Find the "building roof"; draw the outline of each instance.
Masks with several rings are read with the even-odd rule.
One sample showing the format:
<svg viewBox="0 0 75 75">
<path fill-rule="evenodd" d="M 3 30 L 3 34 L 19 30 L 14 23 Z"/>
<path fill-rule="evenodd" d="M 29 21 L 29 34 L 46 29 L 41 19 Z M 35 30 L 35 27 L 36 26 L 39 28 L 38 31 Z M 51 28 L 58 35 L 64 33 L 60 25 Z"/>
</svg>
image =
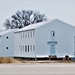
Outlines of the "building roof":
<svg viewBox="0 0 75 75">
<path fill-rule="evenodd" d="M 35 29 L 47 24 L 50 22 L 54 21 L 52 20 L 50 21 L 46 21 L 33 24 L 27 26 L 23 28 L 17 30 L 14 32 L 18 32 L 22 31 Z"/>
<path fill-rule="evenodd" d="M 17 29 L 7 29 L 9 30 L 5 30 L 0 32 L 0 36 L 1 36 L 8 33 L 16 30 Z"/>
<path fill-rule="evenodd" d="M 23 28 L 17 30 L 14 32 L 19 32 L 29 30 L 35 29 L 45 25 L 54 21 L 59 21 L 65 23 L 66 24 L 68 24 L 58 19 L 53 19 L 51 20 L 46 21 L 33 24 L 27 26 Z M 68 23 L 69 26 L 73 27 L 75 26 L 73 26 L 69 24 Z"/>
</svg>

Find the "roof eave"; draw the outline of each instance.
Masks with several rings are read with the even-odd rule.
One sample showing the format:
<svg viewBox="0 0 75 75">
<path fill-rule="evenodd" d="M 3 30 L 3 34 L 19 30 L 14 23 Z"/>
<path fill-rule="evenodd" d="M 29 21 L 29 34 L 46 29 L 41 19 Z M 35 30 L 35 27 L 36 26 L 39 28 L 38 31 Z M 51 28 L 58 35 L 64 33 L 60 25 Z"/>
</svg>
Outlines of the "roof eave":
<svg viewBox="0 0 75 75">
<path fill-rule="evenodd" d="M 27 29 L 29 30 L 18 31 L 13 32 L 16 33 L 27 31 L 36 30 L 34 29 Z"/>
</svg>

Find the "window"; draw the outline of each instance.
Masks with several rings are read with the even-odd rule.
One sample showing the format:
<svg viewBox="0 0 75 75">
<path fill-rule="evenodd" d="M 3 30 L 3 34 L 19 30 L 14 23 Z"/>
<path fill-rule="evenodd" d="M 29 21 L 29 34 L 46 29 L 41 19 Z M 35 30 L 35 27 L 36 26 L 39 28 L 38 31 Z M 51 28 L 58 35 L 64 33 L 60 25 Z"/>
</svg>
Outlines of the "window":
<svg viewBox="0 0 75 75">
<path fill-rule="evenodd" d="M 25 36 L 27 39 L 27 32 L 25 32 Z"/>
<path fill-rule="evenodd" d="M 29 37 L 29 31 L 28 33 L 28 39 Z"/>
<path fill-rule="evenodd" d="M 22 31 L 21 33 L 21 40 L 22 38 Z"/>
<path fill-rule="evenodd" d="M 24 38 L 24 31 L 23 33 L 23 40 Z"/>
<path fill-rule="evenodd" d="M 52 32 L 52 36 L 55 36 L 55 32 L 53 30 Z"/>
<path fill-rule="evenodd" d="M 33 37 L 35 37 L 35 32 L 33 30 Z"/>
<path fill-rule="evenodd" d="M 25 44 L 25 52 L 27 52 L 27 46 Z"/>
<path fill-rule="evenodd" d="M 29 51 L 29 44 L 28 46 L 28 53 Z"/>
<path fill-rule="evenodd" d="M 8 49 L 8 47 L 5 48 Z"/>
<path fill-rule="evenodd" d="M 21 52 L 22 50 L 22 45 L 21 47 Z"/>
<path fill-rule="evenodd" d="M 55 36 L 55 32 L 53 30 L 52 32 L 52 36 Z"/>
<path fill-rule="evenodd" d="M 8 39 L 8 36 L 6 36 L 6 39 Z"/>
<path fill-rule="evenodd" d="M 33 51 L 35 51 L 35 45 L 33 45 Z"/>
<path fill-rule="evenodd" d="M 54 46 L 53 44 L 52 46 Z"/>
<path fill-rule="evenodd" d="M 24 44 L 23 46 L 23 52 L 24 50 Z"/>
<path fill-rule="evenodd" d="M 32 30 L 30 33 L 30 37 L 32 37 Z"/>
</svg>

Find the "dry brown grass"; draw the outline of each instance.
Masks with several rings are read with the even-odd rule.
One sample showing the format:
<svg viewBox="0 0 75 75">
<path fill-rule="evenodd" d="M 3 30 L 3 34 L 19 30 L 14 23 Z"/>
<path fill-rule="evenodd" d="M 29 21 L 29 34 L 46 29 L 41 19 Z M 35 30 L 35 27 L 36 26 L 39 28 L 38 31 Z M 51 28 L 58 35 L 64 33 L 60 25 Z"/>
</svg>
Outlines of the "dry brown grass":
<svg viewBox="0 0 75 75">
<path fill-rule="evenodd" d="M 73 63 L 74 62 L 75 63 L 74 61 L 68 60 L 40 60 L 34 61 L 36 60 L 32 61 L 22 60 L 16 60 L 18 59 L 4 57 L 0 57 L 0 61 L 1 65 L 3 63 L 18 63 L 16 64 L 21 63 Z"/>
<path fill-rule="evenodd" d="M 1 57 L 0 58 L 0 63 L 20 63 L 20 61 L 18 61 L 13 58 Z"/>
</svg>

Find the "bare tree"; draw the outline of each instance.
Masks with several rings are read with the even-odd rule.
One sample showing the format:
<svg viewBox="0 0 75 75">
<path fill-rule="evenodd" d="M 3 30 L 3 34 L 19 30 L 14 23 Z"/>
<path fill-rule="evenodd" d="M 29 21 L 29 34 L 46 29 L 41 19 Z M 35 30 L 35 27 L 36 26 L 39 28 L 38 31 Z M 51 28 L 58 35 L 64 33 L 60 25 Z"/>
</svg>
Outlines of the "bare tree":
<svg viewBox="0 0 75 75">
<path fill-rule="evenodd" d="M 13 15 L 11 17 L 11 21 L 8 19 L 7 18 L 5 22 L 4 23 L 4 27 L 5 25 L 6 29 L 10 29 L 11 27 L 11 29 L 18 28 L 22 28 L 28 25 L 40 22 L 48 20 L 47 19 L 45 15 L 46 14 L 40 14 L 39 12 L 31 10 L 21 10 L 23 11 L 18 11 Z"/>
<path fill-rule="evenodd" d="M 5 25 L 6 29 L 10 29 L 11 28 L 11 24 L 9 19 L 6 19 L 5 23 L 4 21 L 4 27 Z"/>
</svg>

